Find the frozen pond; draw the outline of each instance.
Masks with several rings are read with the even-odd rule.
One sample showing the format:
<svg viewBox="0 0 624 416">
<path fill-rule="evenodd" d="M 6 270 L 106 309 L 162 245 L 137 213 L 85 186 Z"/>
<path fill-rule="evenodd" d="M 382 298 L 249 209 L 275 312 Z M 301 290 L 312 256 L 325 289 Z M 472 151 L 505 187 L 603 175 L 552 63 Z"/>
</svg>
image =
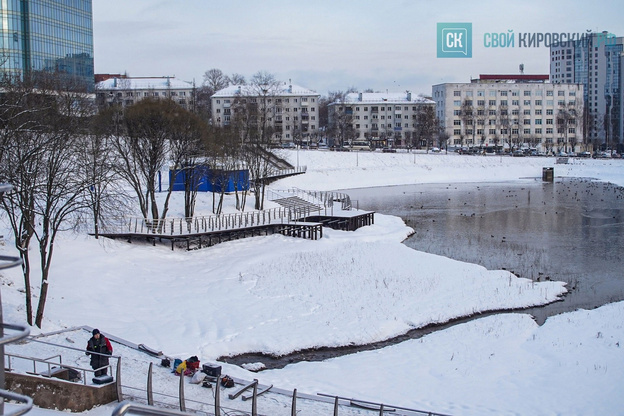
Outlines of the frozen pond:
<svg viewBox="0 0 624 416">
<path fill-rule="evenodd" d="M 541 324 L 547 316 L 581 308 L 589 309 L 624 299 L 624 259 L 622 255 L 624 244 L 624 188 L 589 180 L 558 179 L 553 183 L 532 179 L 504 183 L 433 184 L 357 189 L 346 191 L 360 208 L 401 217 L 417 232 L 405 241 L 406 245 L 415 249 L 485 266 L 489 269 L 506 269 L 520 276 L 536 280 L 550 279 L 568 282 L 569 294 L 564 301 L 543 307 L 529 310 Z"/>
</svg>

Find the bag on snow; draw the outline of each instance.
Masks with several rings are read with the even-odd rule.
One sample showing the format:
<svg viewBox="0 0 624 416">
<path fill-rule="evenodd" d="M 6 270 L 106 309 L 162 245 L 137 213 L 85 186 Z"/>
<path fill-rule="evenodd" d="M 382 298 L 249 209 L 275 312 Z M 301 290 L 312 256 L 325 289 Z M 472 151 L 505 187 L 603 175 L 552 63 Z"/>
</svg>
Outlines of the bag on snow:
<svg viewBox="0 0 624 416">
<path fill-rule="evenodd" d="M 192 377 L 190 381 L 190 383 L 197 384 L 199 384 L 203 382 L 206 377 L 206 374 L 202 372 L 196 372 Z"/>
</svg>

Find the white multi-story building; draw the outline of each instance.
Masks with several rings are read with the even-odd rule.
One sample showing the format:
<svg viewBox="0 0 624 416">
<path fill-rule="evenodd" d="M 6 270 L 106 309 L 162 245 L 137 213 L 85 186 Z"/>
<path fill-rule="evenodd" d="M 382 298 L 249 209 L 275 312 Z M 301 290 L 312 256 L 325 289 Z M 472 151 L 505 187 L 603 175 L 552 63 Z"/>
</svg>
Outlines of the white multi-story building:
<svg viewBox="0 0 624 416">
<path fill-rule="evenodd" d="M 353 130 L 353 141 L 369 141 L 373 147 L 388 146 L 392 147 L 415 146 L 425 146 L 417 137 L 417 120 L 419 112 L 423 106 L 433 106 L 435 102 L 421 96 L 416 96 L 408 91 L 403 93 L 373 93 L 359 92 L 346 94 L 343 100 L 337 101 L 329 105 L 329 126 L 335 126 L 339 118 L 347 119 Z"/>
<path fill-rule="evenodd" d="M 432 97 L 436 104 L 436 114 L 444 130 L 449 137 L 448 144 L 453 147 L 471 147 L 507 149 L 524 148 L 535 148 L 542 151 L 585 151 L 582 129 L 583 89 L 582 84 L 555 84 L 547 82 L 549 75 L 481 75 L 479 79 L 473 80 L 469 83 L 447 83 L 434 85 L 432 89 Z"/>
<path fill-rule="evenodd" d="M 145 98 L 170 99 L 187 109 L 192 109 L 194 102 L 194 88 L 192 83 L 180 80 L 174 77 L 138 77 L 114 76 L 96 83 L 96 101 L 99 106 L 103 106 L 117 104 L 124 106 L 131 105 Z"/>
<path fill-rule="evenodd" d="M 278 143 L 297 143 L 317 140 L 319 133 L 319 102 L 320 94 L 309 89 L 290 83 L 279 83 L 263 89 L 257 86 L 245 85 L 233 85 L 218 91 L 211 98 L 213 124 L 217 126 L 226 126 L 231 124 L 234 120 L 237 108 L 252 103 L 262 108 L 263 113 L 272 131 L 271 141 Z"/>
</svg>

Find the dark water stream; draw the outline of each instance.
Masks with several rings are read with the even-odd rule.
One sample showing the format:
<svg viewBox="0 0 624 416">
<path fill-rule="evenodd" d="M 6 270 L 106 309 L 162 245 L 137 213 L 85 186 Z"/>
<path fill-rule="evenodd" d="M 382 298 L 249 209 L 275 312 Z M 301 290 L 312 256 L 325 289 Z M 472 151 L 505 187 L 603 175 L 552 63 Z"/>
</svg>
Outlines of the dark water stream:
<svg viewBox="0 0 624 416">
<path fill-rule="evenodd" d="M 415 232 L 404 244 L 415 249 L 481 265 L 489 269 L 506 269 L 519 276 L 539 281 L 548 279 L 566 282 L 569 292 L 563 300 L 546 306 L 522 310 L 533 315 L 540 325 L 549 316 L 582 308 L 590 309 L 624 299 L 624 188 L 590 180 L 557 179 L 553 184 L 534 179 L 525 179 L 513 182 L 474 184 L 433 184 L 353 189 L 347 191 L 358 208 L 401 217 Z M 321 360 L 364 350 L 376 349 L 421 336 L 475 318 L 464 317 L 445 324 L 418 329 L 393 339 L 368 345 L 337 348 L 323 348 L 296 352 L 284 357 L 274 357 L 254 353 L 231 357 L 220 357 L 221 361 L 239 364 L 261 361 L 269 368 L 280 368 L 292 362 Z M 483 317 L 500 311 L 477 315 Z"/>
</svg>

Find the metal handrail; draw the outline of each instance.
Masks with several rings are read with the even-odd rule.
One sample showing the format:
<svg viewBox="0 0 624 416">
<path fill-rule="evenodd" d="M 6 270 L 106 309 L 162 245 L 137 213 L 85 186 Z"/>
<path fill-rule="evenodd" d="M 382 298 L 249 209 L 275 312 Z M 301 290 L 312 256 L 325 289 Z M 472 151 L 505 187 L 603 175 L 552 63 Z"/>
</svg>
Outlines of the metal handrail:
<svg viewBox="0 0 624 416">
<path fill-rule="evenodd" d="M 25 404 L 25 406 L 10 412 L 4 412 L 3 415 L 6 416 L 20 416 L 28 412 L 32 409 L 33 405 L 33 400 L 29 397 L 12 392 L 6 390 L 0 389 L 0 395 L 3 399 L 7 399 L 17 401 Z"/>
<path fill-rule="evenodd" d="M 157 408 L 150 406 L 133 403 L 127 401 L 123 401 L 112 412 L 111 416 L 123 416 L 128 413 L 134 413 L 139 415 L 150 416 L 188 416 L 188 413 L 183 412 L 179 411 Z"/>
<path fill-rule="evenodd" d="M 10 336 L 3 335 L 0 339 L 0 345 L 3 345 L 11 343 L 16 342 L 27 337 L 30 333 L 30 328 L 26 327 L 26 326 L 7 323 L 1 323 L 2 329 L 9 329 L 19 331 L 18 333 Z"/>
<path fill-rule="evenodd" d="M 21 258 L 17 257 L 11 256 L 0 255 L 0 270 L 15 267 L 21 264 L 22 264 L 22 262 Z"/>
</svg>

